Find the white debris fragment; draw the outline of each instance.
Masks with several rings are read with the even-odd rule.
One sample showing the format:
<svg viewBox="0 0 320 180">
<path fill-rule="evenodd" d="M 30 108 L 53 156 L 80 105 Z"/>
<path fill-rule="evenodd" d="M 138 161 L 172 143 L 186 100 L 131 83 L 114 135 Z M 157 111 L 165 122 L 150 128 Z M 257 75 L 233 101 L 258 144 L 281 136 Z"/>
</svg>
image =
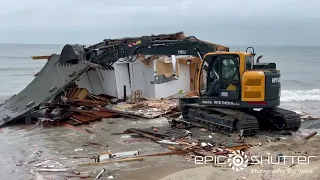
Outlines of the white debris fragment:
<svg viewBox="0 0 320 180">
<path fill-rule="evenodd" d="M 63 166 L 61 163 L 57 162 L 54 162 L 60 166 Z"/>
<path fill-rule="evenodd" d="M 49 172 L 65 172 L 68 170 L 64 169 L 38 169 L 38 171 Z"/>
<path fill-rule="evenodd" d="M 83 151 L 83 149 L 76 149 L 73 151 Z"/>
<path fill-rule="evenodd" d="M 212 138 L 212 136 L 210 135 L 207 137 Z"/>
<path fill-rule="evenodd" d="M 40 166 L 43 168 L 54 168 L 56 166 L 54 165 L 50 165 L 46 166 Z"/>
<path fill-rule="evenodd" d="M 179 143 L 170 141 L 168 140 L 160 140 L 162 141 L 157 141 L 158 143 L 165 144 L 175 145 L 179 145 Z"/>
<path fill-rule="evenodd" d="M 104 154 L 99 156 L 99 160 L 102 161 L 107 159 L 116 158 L 122 157 L 131 156 L 139 155 L 139 151 L 127 151 L 125 152 L 116 153 L 110 154 Z"/>
<path fill-rule="evenodd" d="M 131 135 L 124 135 L 119 138 L 122 138 L 124 139 L 131 138 Z"/>
<path fill-rule="evenodd" d="M 45 164 L 51 160 L 47 160 L 43 162 L 35 165 L 35 167 L 38 167 L 44 164 Z"/>
<path fill-rule="evenodd" d="M 115 178 L 111 175 L 112 176 L 108 176 L 107 179 L 111 179 Z"/>
<path fill-rule="evenodd" d="M 201 145 L 203 147 L 207 146 L 208 144 L 204 142 L 202 142 Z"/>
</svg>

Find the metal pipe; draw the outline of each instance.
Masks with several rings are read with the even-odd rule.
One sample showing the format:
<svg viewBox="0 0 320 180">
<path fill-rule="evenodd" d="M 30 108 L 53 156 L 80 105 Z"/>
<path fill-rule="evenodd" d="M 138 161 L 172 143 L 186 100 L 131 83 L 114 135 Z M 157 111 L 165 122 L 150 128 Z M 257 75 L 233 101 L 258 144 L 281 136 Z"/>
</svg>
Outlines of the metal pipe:
<svg viewBox="0 0 320 180">
<path fill-rule="evenodd" d="M 124 85 L 124 90 L 123 88 L 124 92 L 124 98 L 123 98 L 125 102 L 127 98 L 126 85 Z"/>
</svg>

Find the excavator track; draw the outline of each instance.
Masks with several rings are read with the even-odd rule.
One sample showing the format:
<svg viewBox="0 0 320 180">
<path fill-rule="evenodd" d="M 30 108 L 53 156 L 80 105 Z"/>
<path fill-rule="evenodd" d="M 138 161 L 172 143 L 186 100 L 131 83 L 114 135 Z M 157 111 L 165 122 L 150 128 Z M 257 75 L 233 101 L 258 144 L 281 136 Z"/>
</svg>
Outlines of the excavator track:
<svg viewBox="0 0 320 180">
<path fill-rule="evenodd" d="M 276 107 L 277 108 L 272 108 L 274 109 L 270 112 L 272 116 L 273 115 L 282 118 L 285 122 L 285 126 L 284 130 L 289 131 L 296 131 L 300 128 L 301 124 L 301 120 L 300 115 L 292 111 Z"/>
<path fill-rule="evenodd" d="M 292 111 L 276 107 L 266 110 L 268 111 L 257 112 L 253 113 L 249 111 L 239 109 L 219 108 L 202 106 L 197 104 L 189 104 L 184 106 L 182 110 L 182 114 L 183 120 L 192 123 L 200 124 L 201 125 L 212 130 L 219 131 L 222 133 L 229 132 L 227 133 L 243 130 L 243 136 L 252 136 L 256 134 L 261 129 L 265 129 L 261 126 L 267 125 L 269 129 L 275 130 L 296 131 L 300 128 L 301 124 L 301 120 L 299 114 Z"/>
<path fill-rule="evenodd" d="M 246 113 L 239 110 L 223 108 L 218 108 L 202 106 L 197 104 L 189 104 L 184 106 L 182 110 L 182 114 L 183 120 L 187 121 L 191 123 L 196 123 L 204 126 L 211 129 L 221 131 L 221 132 L 226 131 L 231 132 L 243 130 L 243 136 L 252 136 L 258 133 L 259 125 L 258 121 L 255 116 Z"/>
</svg>

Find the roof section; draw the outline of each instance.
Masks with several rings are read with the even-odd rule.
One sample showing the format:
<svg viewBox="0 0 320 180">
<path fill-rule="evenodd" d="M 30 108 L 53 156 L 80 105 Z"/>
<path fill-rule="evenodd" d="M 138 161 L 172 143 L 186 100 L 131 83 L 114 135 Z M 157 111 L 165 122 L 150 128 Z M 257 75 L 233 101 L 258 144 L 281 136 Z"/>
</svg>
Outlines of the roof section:
<svg viewBox="0 0 320 180">
<path fill-rule="evenodd" d="M 14 119 L 18 118 L 22 116 L 26 113 L 30 111 L 41 103 L 49 101 L 61 92 L 63 87 L 74 81 L 80 75 L 88 69 L 88 65 L 80 63 L 80 64 L 64 66 L 62 67 L 58 65 L 60 55 L 53 54 L 39 73 L 31 83 L 24 89 L 18 94 L 13 96 L 8 100 L 1 104 L 0 105 L 0 126 Z"/>
</svg>

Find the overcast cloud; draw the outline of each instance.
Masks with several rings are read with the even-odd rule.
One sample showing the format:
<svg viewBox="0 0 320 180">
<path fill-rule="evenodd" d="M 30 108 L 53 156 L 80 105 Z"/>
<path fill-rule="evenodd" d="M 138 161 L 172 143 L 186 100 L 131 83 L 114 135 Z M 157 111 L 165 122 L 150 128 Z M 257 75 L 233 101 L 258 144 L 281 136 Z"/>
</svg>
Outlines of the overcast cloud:
<svg viewBox="0 0 320 180">
<path fill-rule="evenodd" d="M 107 0 L 12 0 L 8 1 L 0 0 L 0 20 L 1 24 L 0 31 L 0 42 L 15 43 L 40 43 L 53 44 L 76 43 L 86 44 L 98 42 L 106 38 L 115 38 L 131 36 L 135 36 L 182 31 L 189 35 L 194 35 L 198 38 L 226 45 L 320 45 L 320 0 L 216 0 L 115 0 L 111 1 Z"/>
</svg>

